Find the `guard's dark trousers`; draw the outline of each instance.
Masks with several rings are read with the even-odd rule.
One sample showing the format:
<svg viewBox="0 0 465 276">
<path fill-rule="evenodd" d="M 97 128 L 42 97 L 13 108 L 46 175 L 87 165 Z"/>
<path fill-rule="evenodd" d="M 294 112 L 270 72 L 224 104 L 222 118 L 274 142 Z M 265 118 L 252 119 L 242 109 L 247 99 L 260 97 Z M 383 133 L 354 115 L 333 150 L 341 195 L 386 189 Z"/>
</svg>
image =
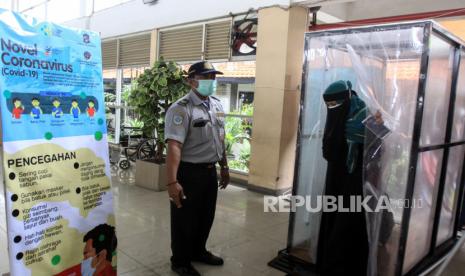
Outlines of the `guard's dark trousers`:
<svg viewBox="0 0 465 276">
<path fill-rule="evenodd" d="M 182 201 L 182 208 L 177 208 L 174 203 L 171 203 L 171 244 L 172 254 L 171 261 L 173 265 L 180 266 L 188 265 L 197 256 L 201 255 L 206 252 L 206 243 L 214 220 L 218 188 L 217 175 L 216 169 L 214 164 L 196 164 L 181 162 L 177 174 L 177 178 L 183 189 L 186 199 Z"/>
</svg>

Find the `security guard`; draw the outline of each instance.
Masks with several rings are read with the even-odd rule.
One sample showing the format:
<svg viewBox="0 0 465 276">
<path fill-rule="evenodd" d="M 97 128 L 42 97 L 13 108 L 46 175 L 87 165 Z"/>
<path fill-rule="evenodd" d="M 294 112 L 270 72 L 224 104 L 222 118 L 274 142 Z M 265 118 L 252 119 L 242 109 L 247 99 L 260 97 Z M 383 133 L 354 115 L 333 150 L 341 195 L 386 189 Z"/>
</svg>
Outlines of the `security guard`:
<svg viewBox="0 0 465 276">
<path fill-rule="evenodd" d="M 167 166 L 168 192 L 171 203 L 171 241 L 172 255 L 171 260 L 172 270 L 180 275 L 201 275 L 191 264 L 191 260 L 211 265 L 223 265 L 223 259 L 212 254 L 206 250 L 206 243 L 214 220 L 218 187 L 225 189 L 229 182 L 229 171 L 225 152 L 224 139 L 225 135 L 224 124 L 224 113 L 219 99 L 211 96 L 216 90 L 216 74 L 223 74 L 217 70 L 208 62 L 197 62 L 191 66 L 188 72 L 188 82 L 192 90 L 185 96 L 177 101 L 168 109 L 165 120 L 165 137 L 168 146 L 167 153 Z M 221 176 L 219 186 L 217 179 L 216 162 L 221 166 Z"/>
</svg>

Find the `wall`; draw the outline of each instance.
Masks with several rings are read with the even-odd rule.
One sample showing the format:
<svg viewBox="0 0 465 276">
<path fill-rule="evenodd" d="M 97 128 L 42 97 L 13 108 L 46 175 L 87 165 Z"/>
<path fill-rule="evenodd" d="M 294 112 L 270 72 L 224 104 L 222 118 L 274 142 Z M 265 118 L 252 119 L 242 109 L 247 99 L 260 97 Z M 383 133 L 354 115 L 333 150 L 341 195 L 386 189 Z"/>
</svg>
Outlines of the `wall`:
<svg viewBox="0 0 465 276">
<path fill-rule="evenodd" d="M 102 38 L 124 35 L 178 24 L 227 16 L 231 13 L 241 13 L 246 12 L 248 8 L 252 8 L 256 9 L 274 5 L 289 5 L 289 0 L 229 0 L 225 1 L 211 0 L 159 0 L 157 4 L 153 5 L 147 5 L 143 4 L 142 0 L 136 0 L 104 10 L 98 12 L 89 17 L 79 19 L 66 22 L 64 24 L 72 27 L 90 29 L 101 33 Z"/>
</svg>

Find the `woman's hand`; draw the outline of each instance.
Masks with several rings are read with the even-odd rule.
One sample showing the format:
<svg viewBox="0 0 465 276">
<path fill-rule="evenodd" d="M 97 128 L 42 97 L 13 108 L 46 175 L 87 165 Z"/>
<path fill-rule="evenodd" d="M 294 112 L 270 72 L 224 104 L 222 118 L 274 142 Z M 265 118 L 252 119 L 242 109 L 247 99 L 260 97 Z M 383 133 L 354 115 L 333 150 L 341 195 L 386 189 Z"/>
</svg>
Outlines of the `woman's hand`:
<svg viewBox="0 0 465 276">
<path fill-rule="evenodd" d="M 380 125 L 384 124 L 384 120 L 383 120 L 381 112 L 378 110 L 374 116 L 376 123 Z"/>
</svg>

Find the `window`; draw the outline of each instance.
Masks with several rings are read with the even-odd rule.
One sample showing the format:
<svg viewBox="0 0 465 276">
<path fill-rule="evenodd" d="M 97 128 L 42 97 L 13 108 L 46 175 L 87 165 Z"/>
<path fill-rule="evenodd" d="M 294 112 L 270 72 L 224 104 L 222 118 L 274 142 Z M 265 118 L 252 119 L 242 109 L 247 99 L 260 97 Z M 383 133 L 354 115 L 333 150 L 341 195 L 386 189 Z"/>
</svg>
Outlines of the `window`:
<svg viewBox="0 0 465 276">
<path fill-rule="evenodd" d="M 162 29 L 159 33 L 159 43 L 158 56 L 170 61 L 181 62 L 186 62 L 195 61 L 200 59 L 215 60 L 228 60 L 230 56 L 230 38 L 231 20 L 222 20 L 217 22 L 204 23 L 191 26 L 177 27 L 173 29 Z"/>
<path fill-rule="evenodd" d="M 134 82 L 144 71 L 148 67 L 136 67 L 134 68 L 127 68 L 123 69 L 123 73 L 121 99 L 121 128 L 122 136 L 126 136 L 131 135 L 132 139 L 137 136 L 141 137 L 142 133 L 139 129 L 143 128 L 143 122 L 139 120 L 139 115 L 135 112 L 133 108 L 128 105 L 128 99 Z"/>
<path fill-rule="evenodd" d="M 252 134 L 253 110 L 253 105 L 255 85 L 254 86 L 255 79 L 251 77 L 229 77 L 226 74 L 225 77 L 218 76 L 218 90 L 216 95 L 221 101 L 226 114 L 225 125 L 226 134 L 225 141 L 228 158 L 231 169 L 247 173 L 250 159 L 250 147 Z"/>
<path fill-rule="evenodd" d="M 116 94 L 117 88 L 116 90 L 117 82 L 117 70 L 113 69 L 108 70 L 103 70 L 103 78 L 104 92 L 105 108 L 107 124 L 108 142 L 118 143 L 119 142 L 115 139 L 116 135 L 116 111 L 117 99 Z"/>
<path fill-rule="evenodd" d="M 134 111 L 131 107 L 129 107 L 127 102 L 132 85 L 132 83 L 139 75 L 143 73 L 146 67 L 134 67 L 136 68 L 113 69 L 109 69 L 103 70 L 103 79 L 106 108 L 106 113 L 108 136 L 108 141 L 117 144 L 125 142 L 129 134 L 133 138 L 138 135 L 140 136 L 141 132 L 132 128 L 140 128 L 143 126 L 142 122 L 138 120 L 139 116 Z M 118 85 L 122 85 L 119 88 Z"/>
</svg>

